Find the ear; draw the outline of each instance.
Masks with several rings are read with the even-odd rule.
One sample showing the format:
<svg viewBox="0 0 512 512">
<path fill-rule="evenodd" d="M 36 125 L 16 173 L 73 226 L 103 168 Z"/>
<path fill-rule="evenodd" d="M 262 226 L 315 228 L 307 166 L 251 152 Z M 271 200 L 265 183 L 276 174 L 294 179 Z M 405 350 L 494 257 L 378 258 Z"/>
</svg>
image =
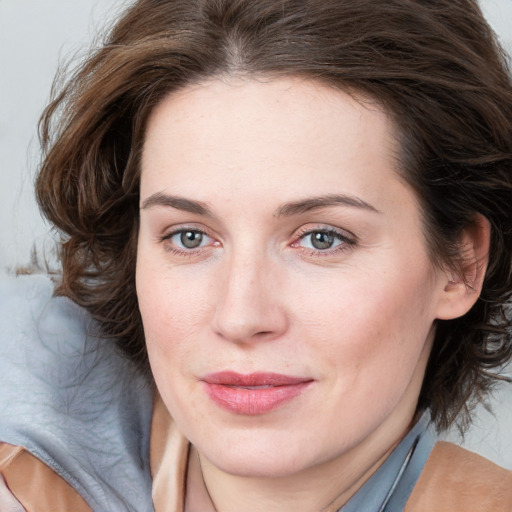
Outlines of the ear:
<svg viewBox="0 0 512 512">
<path fill-rule="evenodd" d="M 478 214 L 468 226 L 462 231 L 460 242 L 460 253 L 461 261 L 458 271 L 445 271 L 445 283 L 440 301 L 438 305 L 437 318 L 444 320 L 453 319 L 462 316 L 470 310 L 480 295 L 488 263 L 490 242 L 490 223 L 484 216 Z"/>
</svg>

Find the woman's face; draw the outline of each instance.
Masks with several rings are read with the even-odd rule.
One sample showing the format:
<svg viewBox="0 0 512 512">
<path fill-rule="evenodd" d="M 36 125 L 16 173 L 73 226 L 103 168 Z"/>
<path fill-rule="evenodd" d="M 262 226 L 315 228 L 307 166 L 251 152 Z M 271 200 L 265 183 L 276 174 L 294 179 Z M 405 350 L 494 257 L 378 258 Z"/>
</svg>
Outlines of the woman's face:
<svg viewBox="0 0 512 512">
<path fill-rule="evenodd" d="M 392 123 L 379 107 L 367 100 L 364 105 L 348 95 L 309 81 L 286 79 L 272 81 L 212 81 L 188 87 L 164 99 L 149 119 L 142 161 L 140 230 L 137 264 L 137 289 L 152 370 L 160 393 L 174 419 L 205 460 L 230 474 L 282 476 L 317 467 L 383 455 L 399 439 L 412 421 L 431 345 L 434 319 L 442 314 L 446 275 L 433 269 L 428 257 L 416 197 L 397 172 L 397 144 Z"/>
</svg>

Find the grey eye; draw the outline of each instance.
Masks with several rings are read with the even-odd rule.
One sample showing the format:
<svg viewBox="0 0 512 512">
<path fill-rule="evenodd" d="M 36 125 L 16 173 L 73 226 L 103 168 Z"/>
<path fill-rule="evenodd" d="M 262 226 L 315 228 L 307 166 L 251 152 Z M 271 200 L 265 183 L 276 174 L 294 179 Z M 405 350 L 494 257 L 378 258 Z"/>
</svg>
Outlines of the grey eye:
<svg viewBox="0 0 512 512">
<path fill-rule="evenodd" d="M 304 234 L 301 238 L 300 245 L 305 248 L 318 251 L 327 251 L 350 242 L 344 235 L 332 230 L 315 230 Z"/>
<path fill-rule="evenodd" d="M 325 232 L 317 231 L 310 234 L 310 240 L 311 246 L 316 249 L 323 250 L 331 248 L 334 244 L 335 238 L 332 234 Z"/>
<path fill-rule="evenodd" d="M 192 231 L 181 231 L 179 238 L 182 246 L 189 249 L 193 249 L 198 247 L 202 244 L 203 240 L 203 233 L 196 231 Z"/>
</svg>

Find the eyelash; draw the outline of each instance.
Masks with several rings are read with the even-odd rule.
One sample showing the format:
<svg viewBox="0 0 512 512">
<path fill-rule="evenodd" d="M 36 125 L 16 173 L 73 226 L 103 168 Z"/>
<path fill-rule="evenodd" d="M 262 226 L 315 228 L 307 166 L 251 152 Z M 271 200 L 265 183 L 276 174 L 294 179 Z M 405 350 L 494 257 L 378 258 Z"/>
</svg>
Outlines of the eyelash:
<svg viewBox="0 0 512 512">
<path fill-rule="evenodd" d="M 195 233 L 201 235 L 201 236 L 210 238 L 213 240 L 215 239 L 205 231 L 194 227 L 190 227 L 184 226 L 160 237 L 159 240 L 164 246 L 166 251 L 179 256 L 193 256 L 204 250 L 206 246 L 200 246 L 196 248 L 192 248 L 182 249 L 178 247 L 174 244 L 171 241 L 174 236 L 189 232 Z M 218 242 L 214 241 L 213 245 L 218 245 Z"/>
<path fill-rule="evenodd" d="M 349 236 L 345 233 L 332 228 L 332 227 L 319 226 L 314 228 L 305 228 L 299 231 L 296 236 L 295 241 L 290 244 L 291 247 L 296 248 L 308 256 L 321 257 L 325 257 L 349 250 L 351 246 L 355 245 L 357 241 L 355 237 Z M 208 247 L 220 245 L 217 241 L 204 230 L 193 227 L 189 227 L 185 226 L 159 237 L 159 241 L 165 246 L 165 250 L 173 254 L 180 256 L 187 256 L 191 257 L 203 251 Z M 204 246 L 200 246 L 193 248 L 182 249 L 170 242 L 174 236 L 186 233 L 191 232 L 213 239 L 215 243 Z M 301 247 L 299 243 L 315 233 L 320 233 L 331 237 L 340 242 L 332 248 L 321 249 L 315 248 Z"/>
<path fill-rule="evenodd" d="M 350 236 L 346 233 L 335 229 L 331 227 L 322 226 L 318 226 L 314 228 L 305 228 L 298 232 L 296 240 L 290 246 L 300 248 L 307 256 L 320 257 L 328 257 L 348 250 L 357 243 L 357 239 L 353 236 Z M 324 249 L 301 247 L 299 243 L 315 233 L 320 233 L 332 237 L 340 242 L 340 244 L 333 247 Z"/>
</svg>

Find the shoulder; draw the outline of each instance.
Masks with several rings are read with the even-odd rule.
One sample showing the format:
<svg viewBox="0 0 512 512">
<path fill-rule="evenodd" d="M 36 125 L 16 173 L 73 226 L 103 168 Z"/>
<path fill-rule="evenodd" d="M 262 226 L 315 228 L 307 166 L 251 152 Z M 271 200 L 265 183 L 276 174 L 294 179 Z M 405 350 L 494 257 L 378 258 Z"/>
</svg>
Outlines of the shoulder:
<svg viewBox="0 0 512 512">
<path fill-rule="evenodd" d="M 73 487 L 94 510 L 127 510 L 152 511 L 149 463 L 149 438 L 154 388 L 148 378 L 140 374 L 134 364 L 119 354 L 113 340 L 102 337 L 96 324 L 87 312 L 68 299 L 54 296 L 54 284 L 44 275 L 34 275 L 17 277 L 0 275 L 0 390 L 0 441 L 23 448 L 25 452 L 15 458 L 17 465 L 23 458 L 31 468 L 39 460 Z"/>
<path fill-rule="evenodd" d="M 0 273 L 0 319 L 2 327 L 10 330 L 14 328 L 18 329 L 25 324 L 27 317 L 33 316 L 34 309 L 40 311 L 50 299 L 53 293 L 54 286 L 50 279 L 46 276 L 37 274 L 22 276 L 16 276 Z"/>
<path fill-rule="evenodd" d="M 405 508 L 405 512 L 421 512 L 425 511 L 448 512 L 460 511 L 469 512 L 512 512 L 512 472 L 502 468 L 481 456 L 454 444 L 446 442 L 438 442 L 434 448 Z"/>
<path fill-rule="evenodd" d="M 28 350 L 33 351 L 50 353 L 50 347 L 56 343 L 48 344 L 44 343 L 45 338 L 50 338 L 57 343 L 65 338 L 65 342 L 61 343 L 67 347 L 74 346 L 75 350 L 83 348 L 84 334 L 93 328 L 93 324 L 85 311 L 69 300 L 63 297 L 54 297 L 54 284 L 47 276 L 39 274 L 16 276 L 0 274 L 0 338 L 2 342 L 2 353 L 17 360 L 15 354 L 20 354 Z"/>
<path fill-rule="evenodd" d="M 92 510 L 77 492 L 63 479 L 47 466 L 22 447 L 5 444 L 0 442 L 0 510 L 21 510 L 29 512 L 46 512 L 50 510 L 69 510 L 75 512 L 92 512 Z"/>
</svg>

